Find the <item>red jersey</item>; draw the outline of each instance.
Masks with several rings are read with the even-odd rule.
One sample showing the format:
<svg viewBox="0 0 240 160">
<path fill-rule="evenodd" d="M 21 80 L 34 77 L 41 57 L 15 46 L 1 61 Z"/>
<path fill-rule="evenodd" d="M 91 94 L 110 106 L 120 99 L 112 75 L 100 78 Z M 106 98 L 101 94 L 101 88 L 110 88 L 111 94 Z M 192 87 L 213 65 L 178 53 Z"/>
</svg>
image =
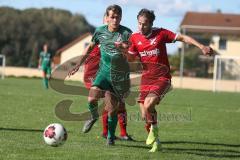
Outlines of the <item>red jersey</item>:
<svg viewBox="0 0 240 160">
<path fill-rule="evenodd" d="M 89 89 L 91 87 L 92 83 L 96 76 L 96 74 L 99 68 L 100 58 L 100 51 L 99 46 L 95 46 L 90 54 L 87 58 L 84 65 L 84 83 L 86 87 L 87 88 Z"/>
<path fill-rule="evenodd" d="M 130 38 L 131 47 L 129 49 L 129 54 L 131 54 L 139 57 L 142 64 L 143 69 L 142 76 L 142 80 L 141 85 L 148 84 L 152 84 L 157 81 L 155 80 L 164 79 L 171 79 L 169 62 L 168 59 L 166 47 L 166 43 L 170 43 L 175 42 L 177 35 L 174 33 L 168 30 L 161 28 L 153 28 L 151 33 L 149 36 L 145 36 L 138 32 L 137 33 L 133 33 Z"/>
</svg>

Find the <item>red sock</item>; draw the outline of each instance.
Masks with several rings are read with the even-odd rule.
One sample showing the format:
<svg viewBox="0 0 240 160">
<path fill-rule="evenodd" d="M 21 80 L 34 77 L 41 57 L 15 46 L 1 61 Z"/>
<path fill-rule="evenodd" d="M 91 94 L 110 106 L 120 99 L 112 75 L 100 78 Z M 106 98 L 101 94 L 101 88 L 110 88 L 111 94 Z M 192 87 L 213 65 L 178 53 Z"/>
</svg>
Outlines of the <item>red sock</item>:
<svg viewBox="0 0 240 160">
<path fill-rule="evenodd" d="M 108 110 L 107 112 L 104 108 L 102 115 L 102 122 L 103 130 L 102 135 L 107 136 L 108 132 Z"/>
<path fill-rule="evenodd" d="M 121 105 L 119 108 L 118 114 L 118 118 L 120 129 L 120 136 L 127 136 L 126 125 L 127 127 L 127 113 L 125 107 L 125 103 L 123 107 Z"/>
</svg>

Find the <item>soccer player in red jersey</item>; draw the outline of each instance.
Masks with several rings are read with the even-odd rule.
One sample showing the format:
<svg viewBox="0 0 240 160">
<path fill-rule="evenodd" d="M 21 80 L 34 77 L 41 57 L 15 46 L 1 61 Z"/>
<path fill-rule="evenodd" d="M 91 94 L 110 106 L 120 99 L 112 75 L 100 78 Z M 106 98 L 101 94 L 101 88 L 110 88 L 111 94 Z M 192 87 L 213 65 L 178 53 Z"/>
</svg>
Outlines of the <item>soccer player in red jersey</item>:
<svg viewBox="0 0 240 160">
<path fill-rule="evenodd" d="M 137 14 L 138 26 L 139 31 L 131 35 L 130 40 L 131 46 L 129 49 L 129 54 L 127 55 L 130 61 L 135 59 L 137 57 L 142 64 L 143 68 L 140 87 L 140 94 L 138 102 L 140 103 L 140 108 L 142 113 L 142 117 L 146 120 L 146 128 L 148 132 L 148 136 L 146 142 L 147 145 L 152 145 L 152 149 L 148 152 L 157 152 L 160 148 L 160 142 L 158 138 L 157 113 L 155 107 L 171 87 L 171 79 L 169 62 L 167 56 L 166 43 L 171 43 L 177 41 L 181 41 L 188 44 L 194 45 L 200 49 L 204 55 L 211 55 L 213 51 L 210 47 L 201 44 L 192 38 L 188 36 L 174 33 L 166 29 L 160 28 L 153 28 L 153 23 L 155 19 L 155 16 L 153 11 L 147 9 L 143 9 Z"/>
<path fill-rule="evenodd" d="M 95 78 L 97 74 L 98 68 L 99 70 L 100 56 L 100 49 L 98 45 L 96 45 L 87 58 L 84 65 L 84 84 L 87 89 L 90 89 Z M 118 110 L 118 121 L 120 129 L 120 134 L 118 138 L 121 140 L 132 141 L 133 141 L 132 137 L 131 136 L 127 134 L 127 113 L 126 109 L 125 104 L 126 103 L 122 102 L 121 103 Z M 108 130 L 108 111 L 105 109 L 103 109 L 102 118 L 102 123 L 103 127 L 102 136 L 103 138 L 107 138 Z M 107 24 L 107 20 L 106 15 L 104 15 L 103 22 L 105 24 Z"/>
</svg>

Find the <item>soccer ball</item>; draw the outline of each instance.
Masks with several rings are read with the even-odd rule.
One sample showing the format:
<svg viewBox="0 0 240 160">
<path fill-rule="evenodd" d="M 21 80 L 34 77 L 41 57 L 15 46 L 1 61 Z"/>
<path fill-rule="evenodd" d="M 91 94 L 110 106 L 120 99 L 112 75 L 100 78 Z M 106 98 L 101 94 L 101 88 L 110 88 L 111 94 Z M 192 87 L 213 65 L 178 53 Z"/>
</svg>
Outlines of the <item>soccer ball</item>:
<svg viewBox="0 0 240 160">
<path fill-rule="evenodd" d="M 54 123 L 49 125 L 45 128 L 43 135 L 43 136 L 45 143 L 51 146 L 52 146 L 56 147 L 61 145 L 64 144 L 64 143 L 67 139 L 67 132 L 63 125 L 62 125 L 58 123 Z"/>
</svg>

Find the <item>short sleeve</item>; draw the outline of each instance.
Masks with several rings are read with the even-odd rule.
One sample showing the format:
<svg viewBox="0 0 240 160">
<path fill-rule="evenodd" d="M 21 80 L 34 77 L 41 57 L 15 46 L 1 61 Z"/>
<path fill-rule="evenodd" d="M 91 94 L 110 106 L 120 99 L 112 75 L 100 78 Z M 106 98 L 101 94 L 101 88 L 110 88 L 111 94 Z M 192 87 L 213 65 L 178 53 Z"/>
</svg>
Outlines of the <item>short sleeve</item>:
<svg viewBox="0 0 240 160">
<path fill-rule="evenodd" d="M 43 56 L 43 52 L 40 52 L 39 56 L 42 60 Z"/>
<path fill-rule="evenodd" d="M 171 31 L 166 29 L 162 29 L 161 33 L 163 34 L 163 41 L 166 43 L 174 43 L 176 41 L 177 35 L 177 34 Z"/>
<path fill-rule="evenodd" d="M 99 44 L 99 35 L 98 37 L 99 33 L 98 29 L 96 29 L 91 40 L 94 44 Z"/>
</svg>

